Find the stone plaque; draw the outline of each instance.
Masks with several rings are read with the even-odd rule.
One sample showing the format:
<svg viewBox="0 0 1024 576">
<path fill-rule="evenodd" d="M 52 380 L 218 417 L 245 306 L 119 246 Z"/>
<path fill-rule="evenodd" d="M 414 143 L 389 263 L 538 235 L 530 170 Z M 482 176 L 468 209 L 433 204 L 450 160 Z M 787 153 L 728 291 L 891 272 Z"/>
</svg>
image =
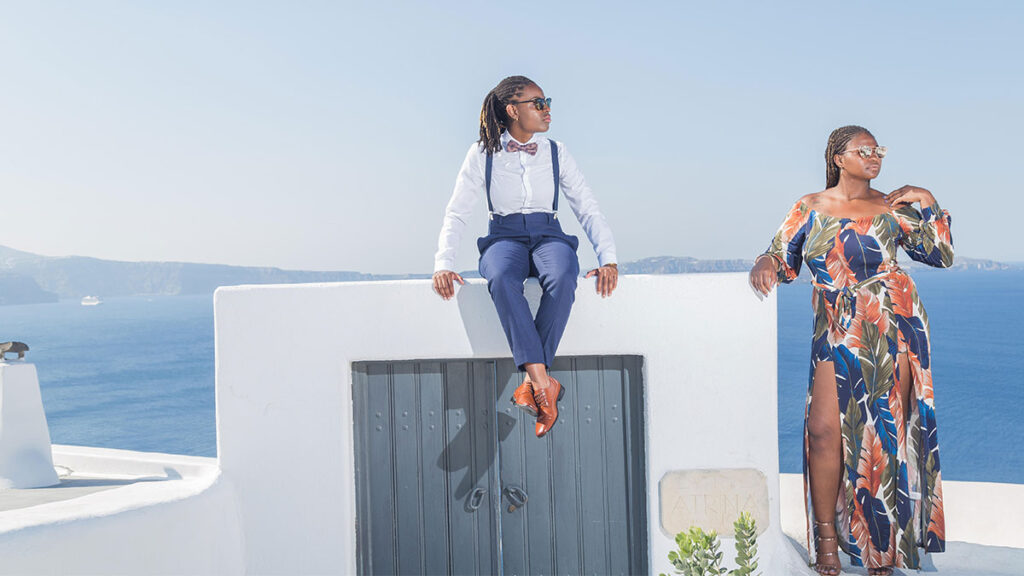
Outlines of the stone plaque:
<svg viewBox="0 0 1024 576">
<path fill-rule="evenodd" d="M 673 537 L 679 532 L 686 531 L 692 526 L 700 527 L 706 531 L 715 530 L 723 537 L 732 538 L 734 534 L 733 524 L 742 511 L 749 512 L 756 521 L 757 533 L 761 534 L 767 529 L 769 521 L 769 500 L 765 474 L 755 469 L 674 470 L 665 474 L 660 481 L 661 528 L 666 534 Z"/>
</svg>

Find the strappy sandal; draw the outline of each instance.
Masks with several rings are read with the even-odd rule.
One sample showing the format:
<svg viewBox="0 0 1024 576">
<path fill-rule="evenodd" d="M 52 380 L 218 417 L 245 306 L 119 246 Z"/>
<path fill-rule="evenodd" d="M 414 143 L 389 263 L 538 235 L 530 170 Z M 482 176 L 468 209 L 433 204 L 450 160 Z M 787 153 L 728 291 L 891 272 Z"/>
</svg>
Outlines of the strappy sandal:
<svg viewBox="0 0 1024 576">
<path fill-rule="evenodd" d="M 893 567 L 880 567 L 876 568 L 868 568 L 868 574 L 872 576 L 891 576 L 893 573 Z"/>
<path fill-rule="evenodd" d="M 816 556 L 816 562 L 813 568 L 822 576 L 838 576 L 841 572 L 841 565 L 838 554 L 838 544 L 836 544 L 836 550 L 832 552 L 821 552 L 821 542 L 837 542 L 837 536 L 825 537 L 816 533 L 820 530 L 816 530 L 815 538 L 817 551 Z M 819 529 L 824 526 L 832 526 L 835 533 L 834 522 L 822 522 L 814 521 L 815 527 Z M 829 556 L 835 557 L 835 564 L 823 564 L 822 559 Z"/>
</svg>

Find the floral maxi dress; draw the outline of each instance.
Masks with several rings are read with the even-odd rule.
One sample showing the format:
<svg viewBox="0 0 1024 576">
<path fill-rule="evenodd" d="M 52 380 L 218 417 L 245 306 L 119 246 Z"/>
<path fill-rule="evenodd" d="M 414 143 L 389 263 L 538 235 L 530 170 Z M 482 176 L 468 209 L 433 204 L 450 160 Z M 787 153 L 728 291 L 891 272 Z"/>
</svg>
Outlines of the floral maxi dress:
<svg viewBox="0 0 1024 576">
<path fill-rule="evenodd" d="M 918 547 L 928 552 L 944 552 L 945 542 L 941 478 L 932 383 L 928 320 L 912 279 L 896 265 L 897 247 L 901 245 L 912 259 L 936 267 L 949 267 L 954 259 L 949 214 L 936 204 L 919 211 L 909 205 L 869 218 L 838 218 L 816 212 L 800 201 L 790 211 L 766 253 L 776 259 L 780 282 L 789 283 L 797 277 L 803 261 L 812 272 L 814 321 L 810 378 L 805 412 L 804 473 L 810 563 L 815 564 L 815 526 L 809 487 L 807 419 L 810 409 L 815 370 L 819 362 L 834 362 L 839 409 L 843 464 L 835 517 L 838 542 L 855 566 L 919 568 Z M 909 358 L 912 381 L 910 416 L 905 419 L 899 391 L 900 359 Z"/>
</svg>

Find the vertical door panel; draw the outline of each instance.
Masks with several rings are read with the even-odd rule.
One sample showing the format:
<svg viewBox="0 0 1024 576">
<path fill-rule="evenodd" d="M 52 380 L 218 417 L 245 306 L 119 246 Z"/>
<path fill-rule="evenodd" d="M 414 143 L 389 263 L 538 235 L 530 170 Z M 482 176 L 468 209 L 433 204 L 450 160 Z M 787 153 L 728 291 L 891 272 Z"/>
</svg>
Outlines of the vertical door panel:
<svg viewBox="0 0 1024 576">
<path fill-rule="evenodd" d="M 582 506 L 579 484 L 578 463 L 581 439 L 578 423 L 579 405 L 579 386 L 570 359 L 558 359 L 552 367 L 552 375 L 566 387 L 566 392 L 560 405 L 559 421 L 553 431 L 549 434 L 552 459 L 551 473 L 553 490 L 552 503 L 555 521 L 553 528 L 558 537 L 554 544 L 555 573 L 562 574 L 583 574 L 583 552 L 580 521 Z"/>
<path fill-rule="evenodd" d="M 394 532 L 395 522 L 394 477 L 392 454 L 392 432 L 389 373 L 386 365 L 369 366 L 367 377 L 369 428 L 367 441 L 368 455 L 367 486 L 370 492 L 371 514 L 369 520 L 370 556 L 374 572 L 378 574 L 391 574 L 397 571 L 395 552 L 396 541 Z"/>
<path fill-rule="evenodd" d="M 422 469 L 420 465 L 421 433 L 419 423 L 419 386 L 415 363 L 395 363 L 392 368 L 392 396 L 394 451 L 396 518 L 395 527 L 398 574 L 423 573 L 424 533 L 422 527 L 422 492 L 421 487 Z"/>
<path fill-rule="evenodd" d="M 497 456 L 497 440 L 494 423 L 495 397 L 494 362 L 474 362 L 472 366 L 470 391 L 471 395 L 472 416 L 467 424 L 473 431 L 472 441 L 474 462 L 472 468 L 475 480 L 475 485 L 485 487 L 487 491 L 479 509 L 472 514 L 476 530 L 477 564 L 474 574 L 498 574 L 500 570 L 498 559 L 500 539 L 498 524 L 500 516 L 498 510 L 501 498 L 497 470 L 495 464 Z"/>
<path fill-rule="evenodd" d="M 449 476 L 443 468 L 442 455 L 446 446 L 445 423 L 444 382 L 441 362 L 420 363 L 419 391 L 421 400 L 421 420 L 422 448 L 419 461 L 422 471 L 422 497 L 423 531 L 425 537 L 423 574 L 449 574 L 449 544 L 448 521 L 450 504 L 448 482 Z"/>
<path fill-rule="evenodd" d="M 646 470 L 644 411 L 642 368 L 642 359 L 638 356 L 626 356 L 623 367 L 624 404 L 623 413 L 626 419 L 625 434 L 628 440 L 626 444 L 626 489 L 628 510 L 626 517 L 630 519 L 629 528 L 629 548 L 630 568 L 633 573 L 645 573 L 649 572 L 648 559 L 647 489 Z"/>
<path fill-rule="evenodd" d="M 354 412 L 353 416 L 354 432 L 356 492 L 356 516 L 357 522 L 356 531 L 357 569 L 359 574 L 369 574 L 371 568 L 370 549 L 371 539 L 369 533 L 370 521 L 373 517 L 370 498 L 367 490 L 369 465 L 368 437 L 370 426 L 369 422 L 367 376 L 365 365 L 353 365 L 353 402 Z"/>
<path fill-rule="evenodd" d="M 499 416 L 499 477 L 501 481 L 502 496 L 500 505 L 502 565 L 505 576 L 528 574 L 527 562 L 528 552 L 527 542 L 528 528 L 522 508 L 510 512 L 508 508 L 511 503 L 505 494 L 510 486 L 522 486 L 522 479 L 525 474 L 525 456 L 529 439 L 525 434 L 527 428 L 525 414 L 519 409 L 512 406 L 511 397 L 514 390 L 521 383 L 522 377 L 511 359 L 497 361 L 495 365 L 497 388 L 496 409 Z"/>
<path fill-rule="evenodd" d="M 609 551 L 605 568 L 606 574 L 629 574 L 630 570 L 628 548 L 624 548 L 617 543 L 629 542 L 629 511 L 628 506 L 629 494 L 626 480 L 628 465 L 625 445 L 627 440 L 623 412 L 625 385 L 623 377 L 623 362 L 621 358 L 611 357 L 599 360 L 599 371 L 600 389 L 603 394 L 601 420 L 603 428 L 603 447 L 606 487 L 606 539 Z"/>
<path fill-rule="evenodd" d="M 523 420 L 523 434 L 526 439 L 525 476 L 522 483 L 529 498 L 528 504 L 518 512 L 525 516 L 528 524 L 528 565 L 530 574 L 553 574 L 556 569 L 555 561 L 560 535 L 556 533 L 557 528 L 554 502 L 560 491 L 554 481 L 555 477 L 553 467 L 557 459 L 553 457 L 553 444 L 564 423 L 571 419 L 571 403 L 564 398 L 559 404 L 559 419 L 554 430 L 539 440 L 535 434 L 535 420 L 525 414 Z M 551 371 L 551 375 L 564 385 L 567 374 L 557 370 L 560 363 L 556 362 Z"/>
<path fill-rule="evenodd" d="M 448 362 L 446 366 L 446 442 L 443 467 L 450 476 L 448 500 L 452 506 L 450 516 L 451 568 L 453 574 L 472 574 L 478 571 L 481 555 L 489 555 L 489 551 L 479 551 L 477 515 L 489 513 L 489 487 L 486 482 L 481 484 L 476 476 L 473 427 L 470 423 L 473 411 L 472 364 L 467 362 Z"/>
<path fill-rule="evenodd" d="M 608 520 L 606 501 L 606 471 L 603 447 L 605 430 L 602 425 L 603 395 L 600 386 L 600 375 L 597 369 L 597 358 L 577 359 L 576 368 L 576 379 L 578 406 L 578 430 L 581 439 L 578 464 L 581 503 L 580 528 L 583 547 L 583 572 L 587 574 L 607 574 L 607 560 L 605 555 L 609 553 L 606 530 Z"/>
</svg>

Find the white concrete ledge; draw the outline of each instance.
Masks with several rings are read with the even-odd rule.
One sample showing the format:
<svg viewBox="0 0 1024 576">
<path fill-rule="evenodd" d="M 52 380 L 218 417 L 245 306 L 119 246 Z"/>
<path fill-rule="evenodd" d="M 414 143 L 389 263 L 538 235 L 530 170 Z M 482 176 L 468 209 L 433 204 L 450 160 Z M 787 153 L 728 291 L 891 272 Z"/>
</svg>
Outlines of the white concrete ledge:
<svg viewBox="0 0 1024 576">
<path fill-rule="evenodd" d="M 244 574 L 242 532 L 232 487 L 220 477 L 216 459 L 69 446 L 54 446 L 54 463 L 62 473 L 62 482 L 58 487 L 0 492 L 0 503 L 18 507 L 0 512 L 0 575 L 66 574 L 140 575 L 145 574 Z M 23 502 L 8 502 L 12 498 L 25 498 Z"/>
<path fill-rule="evenodd" d="M 0 505 L 6 499 L 19 499 L 15 508 L 0 511 L 0 535 L 27 528 L 113 515 L 158 504 L 177 501 L 199 494 L 213 485 L 219 474 L 216 459 L 110 449 L 55 445 L 53 449 L 54 465 L 63 478 L 54 488 L 0 491 Z"/>
<path fill-rule="evenodd" d="M 944 480 L 942 484 L 944 509 L 947 529 L 945 540 L 976 544 L 1024 549 L 1024 485 L 999 483 L 954 481 Z M 801 474 L 781 474 L 780 489 L 783 529 L 786 534 L 800 542 L 806 541 L 805 506 L 803 499 L 803 482 Z"/>
<path fill-rule="evenodd" d="M 218 467 L 216 458 L 194 456 L 67 445 L 53 445 L 53 454 L 55 466 L 59 466 L 80 475 L 101 475 L 105 477 L 115 477 L 122 476 L 128 478 L 151 477 L 174 477 L 187 479 L 210 476 L 216 474 Z"/>
<path fill-rule="evenodd" d="M 942 484 L 947 546 L 945 554 L 922 554 L 922 566 L 928 571 L 959 575 L 1018 576 L 1024 572 L 1024 485 L 980 482 L 968 482 L 944 480 Z M 780 474 L 780 491 L 782 526 L 785 533 L 806 557 L 806 522 L 802 474 Z"/>
</svg>

